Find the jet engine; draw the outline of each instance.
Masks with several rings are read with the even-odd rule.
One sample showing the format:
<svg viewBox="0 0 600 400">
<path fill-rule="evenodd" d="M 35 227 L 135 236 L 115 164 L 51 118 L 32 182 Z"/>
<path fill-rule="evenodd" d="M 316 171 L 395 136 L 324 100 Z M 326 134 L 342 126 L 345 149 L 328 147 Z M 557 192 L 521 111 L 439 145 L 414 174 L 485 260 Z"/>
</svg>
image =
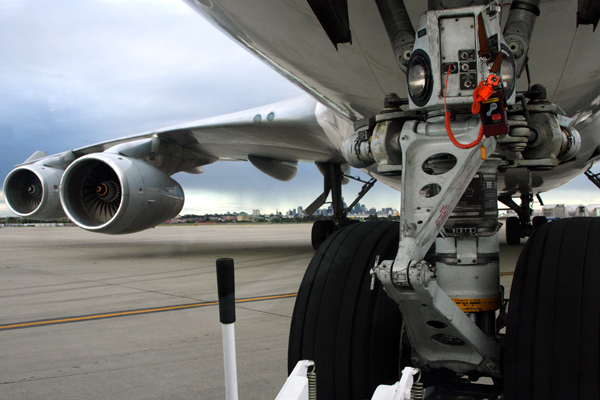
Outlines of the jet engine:
<svg viewBox="0 0 600 400">
<path fill-rule="evenodd" d="M 21 217 L 38 219 L 43 220 L 60 219 L 66 216 L 61 206 L 59 195 L 59 186 L 63 170 L 42 165 L 33 164 L 18 167 L 9 173 L 4 183 L 4 188 L 5 200 L 11 211 Z"/>
<path fill-rule="evenodd" d="M 178 215 L 184 205 L 184 194 L 180 185 L 161 171 L 143 161 L 111 153 L 94 153 L 79 158 L 66 169 L 61 182 L 60 195 L 64 210 L 72 221 L 82 228 L 90 231 L 109 234 L 121 234 L 137 232 L 153 227 Z"/>
</svg>

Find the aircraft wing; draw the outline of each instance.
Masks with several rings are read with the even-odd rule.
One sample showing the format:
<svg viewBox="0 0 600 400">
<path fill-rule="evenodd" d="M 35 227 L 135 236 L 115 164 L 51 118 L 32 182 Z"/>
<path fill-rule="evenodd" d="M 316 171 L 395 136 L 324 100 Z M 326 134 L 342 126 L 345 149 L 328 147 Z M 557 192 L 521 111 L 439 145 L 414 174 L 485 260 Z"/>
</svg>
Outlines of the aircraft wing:
<svg viewBox="0 0 600 400">
<path fill-rule="evenodd" d="M 317 101 L 307 96 L 217 117 L 200 120 L 147 132 L 132 136 L 72 150 L 78 154 L 86 154 L 103 151 L 116 145 L 139 139 L 154 137 L 176 144 L 193 151 L 209 160 L 247 160 L 251 155 L 293 162 L 338 161 L 344 160 L 338 151 L 324 134 L 316 118 Z"/>
<path fill-rule="evenodd" d="M 182 171 L 195 174 L 203 172 L 202 166 L 221 160 L 247 160 L 259 170 L 276 179 L 288 182 L 296 175 L 298 162 L 321 162 L 341 164 L 345 162 L 339 150 L 345 132 L 354 129 L 352 124 L 340 118 L 309 96 L 306 96 L 227 115 L 192 122 L 75 149 L 51 156 L 38 151 L 24 163 L 16 167 L 6 178 L 4 188 L 7 203 L 13 212 L 27 218 L 54 219 L 68 216 L 80 226 L 93 231 L 109 233 L 128 233 L 146 229 L 177 215 L 183 206 L 184 198 L 182 188 L 169 176 Z M 127 220 L 144 222 L 140 224 L 115 223 Z M 152 215 L 144 218 L 139 213 Z"/>
<path fill-rule="evenodd" d="M 343 162 L 343 157 L 324 133 L 323 129 L 317 120 L 318 104 L 314 99 L 306 96 L 239 112 L 145 132 L 130 136 L 94 144 L 71 150 L 75 157 L 101 152 L 117 146 L 145 139 L 156 138 L 170 145 L 178 145 L 182 151 L 196 155 L 196 161 L 188 164 L 188 170 L 220 160 L 244 161 L 254 156 L 293 163 L 302 162 Z M 169 174 L 187 170 L 185 167 L 163 166 L 155 163 L 158 168 Z M 37 156 L 20 165 L 25 165 L 43 161 L 42 157 Z M 177 157 L 169 154 L 174 163 Z M 50 159 L 59 155 L 46 157 Z"/>
</svg>

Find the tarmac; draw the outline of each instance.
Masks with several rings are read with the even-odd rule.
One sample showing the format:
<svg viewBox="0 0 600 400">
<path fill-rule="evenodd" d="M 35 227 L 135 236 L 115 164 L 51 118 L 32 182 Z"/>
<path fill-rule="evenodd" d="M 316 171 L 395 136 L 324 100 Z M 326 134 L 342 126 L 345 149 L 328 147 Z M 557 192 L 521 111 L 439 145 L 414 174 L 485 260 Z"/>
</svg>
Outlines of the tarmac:
<svg viewBox="0 0 600 400">
<path fill-rule="evenodd" d="M 110 236 L 95 234 L 71 227 L 0 229 L 0 399 L 224 399 L 221 329 L 218 316 L 215 259 L 230 256 L 235 262 L 237 310 L 236 334 L 239 399 L 274 399 L 287 377 L 287 338 L 296 293 L 306 267 L 314 253 L 310 244 L 310 224 L 235 225 L 166 226 L 127 236 Z M 522 246 L 508 246 L 501 238 L 501 283 L 509 290 L 515 263 Z"/>
</svg>

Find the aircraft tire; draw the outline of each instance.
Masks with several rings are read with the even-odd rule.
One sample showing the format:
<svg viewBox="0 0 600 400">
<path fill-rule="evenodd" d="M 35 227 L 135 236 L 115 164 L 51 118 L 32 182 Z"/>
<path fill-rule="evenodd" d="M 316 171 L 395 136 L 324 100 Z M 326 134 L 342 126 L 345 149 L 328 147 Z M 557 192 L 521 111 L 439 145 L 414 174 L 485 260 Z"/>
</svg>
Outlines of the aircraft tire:
<svg viewBox="0 0 600 400">
<path fill-rule="evenodd" d="M 334 221 L 330 220 L 318 220 L 313 223 L 311 234 L 311 244 L 314 250 L 318 250 L 321 245 L 334 231 Z"/>
<path fill-rule="evenodd" d="M 600 398 L 600 318 L 600 218 L 581 217 L 561 220 L 538 227 L 529 239 L 518 260 L 512 285 L 508 316 L 504 365 L 505 399 L 512 400 L 593 399 Z"/>
<path fill-rule="evenodd" d="M 398 245 L 399 231 L 398 223 L 383 221 L 375 221 L 351 225 L 334 233 L 318 250 L 309 265 L 301 284 L 292 317 L 288 354 L 288 367 L 290 372 L 299 360 L 305 359 L 314 360 L 316 365 L 318 398 L 329 399 L 359 399 L 370 398 L 377 385 L 395 383 L 399 378 L 399 348 L 402 319 L 397 305 L 387 296 L 378 280 L 374 280 L 374 290 L 370 291 L 371 279 L 370 270 L 373 266 L 376 254 L 383 260 L 395 257 Z"/>
<path fill-rule="evenodd" d="M 534 228 L 535 229 L 536 229 L 540 226 L 548 222 L 548 221 L 547 217 L 543 216 L 537 216 L 532 219 L 532 224 Z"/>
<path fill-rule="evenodd" d="M 519 245 L 521 238 L 521 229 L 520 222 L 519 218 L 515 217 L 509 217 L 506 221 L 506 240 L 507 244 L 512 245 Z"/>
</svg>

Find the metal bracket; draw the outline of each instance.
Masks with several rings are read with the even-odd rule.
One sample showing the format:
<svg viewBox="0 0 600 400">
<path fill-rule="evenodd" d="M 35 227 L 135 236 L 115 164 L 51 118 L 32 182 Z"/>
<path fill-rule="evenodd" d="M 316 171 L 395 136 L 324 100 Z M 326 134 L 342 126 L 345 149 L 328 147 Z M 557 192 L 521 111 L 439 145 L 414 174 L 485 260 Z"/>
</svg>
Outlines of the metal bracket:
<svg viewBox="0 0 600 400">
<path fill-rule="evenodd" d="M 401 227 L 399 249 L 393 265 L 393 269 L 398 280 L 392 283 L 401 286 L 409 286 L 407 270 L 412 263 L 422 260 L 470 182 L 484 161 L 478 146 L 468 150 L 459 149 L 450 144 L 446 136 L 428 136 L 416 133 L 416 121 L 410 121 L 405 123 L 400 136 L 403 158 Z M 429 159 L 450 154 L 456 159 L 456 164 L 445 173 L 430 174 L 424 170 L 423 166 Z M 479 129 L 479 125 L 457 135 L 464 142 L 477 136 Z M 495 149 L 496 143 L 493 137 L 482 140 L 481 146 L 484 146 L 490 155 Z"/>
<path fill-rule="evenodd" d="M 484 162 L 478 146 L 468 150 L 459 149 L 450 143 L 443 127 L 443 120 L 419 124 L 419 121 L 406 121 L 398 138 L 402 149 L 402 203 L 399 250 L 394 260 L 384 260 L 373 269 L 388 294 L 401 307 L 412 348 L 413 366 L 428 366 L 435 368 L 448 368 L 458 372 L 466 372 L 476 369 L 492 376 L 500 376 L 499 361 L 500 345 L 481 330 L 438 285 L 436 271 L 424 258 L 437 236 L 446 234 L 443 227 L 469 184 Z M 455 130 L 455 134 L 463 144 L 472 141 L 479 133 L 479 123 L 460 123 L 462 130 Z M 464 236 L 457 250 L 477 263 L 476 237 Z M 490 155 L 496 150 L 496 138 L 490 137 L 481 142 Z M 455 160 L 446 164 L 446 168 L 430 168 L 432 160 Z"/>
</svg>

